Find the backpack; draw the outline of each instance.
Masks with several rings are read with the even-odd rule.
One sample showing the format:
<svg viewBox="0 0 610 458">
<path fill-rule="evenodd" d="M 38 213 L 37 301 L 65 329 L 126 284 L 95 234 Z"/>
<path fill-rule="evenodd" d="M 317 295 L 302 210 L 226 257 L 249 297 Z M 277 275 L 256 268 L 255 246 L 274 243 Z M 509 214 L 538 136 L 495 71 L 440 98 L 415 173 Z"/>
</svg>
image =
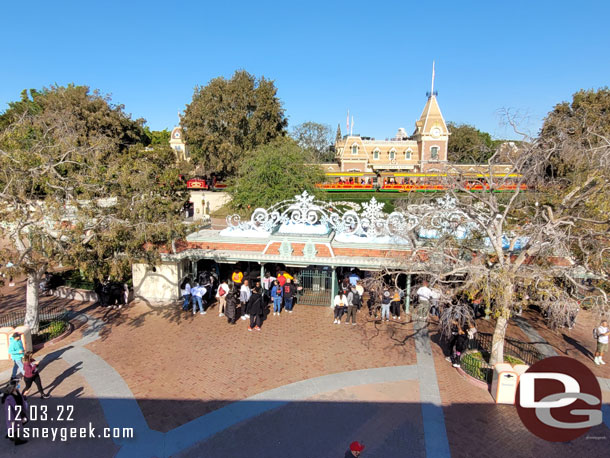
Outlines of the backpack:
<svg viewBox="0 0 610 458">
<path fill-rule="evenodd" d="M 222 286 L 220 286 L 218 292 L 219 297 L 225 296 L 226 292 Z"/>
<path fill-rule="evenodd" d="M 593 330 L 593 338 L 596 340 L 600 339 L 599 338 L 598 327 L 595 327 Z"/>
<path fill-rule="evenodd" d="M 356 292 L 354 294 L 353 292 L 352 305 L 359 307 L 357 308 L 360 308 L 362 304 L 360 295 Z"/>
</svg>

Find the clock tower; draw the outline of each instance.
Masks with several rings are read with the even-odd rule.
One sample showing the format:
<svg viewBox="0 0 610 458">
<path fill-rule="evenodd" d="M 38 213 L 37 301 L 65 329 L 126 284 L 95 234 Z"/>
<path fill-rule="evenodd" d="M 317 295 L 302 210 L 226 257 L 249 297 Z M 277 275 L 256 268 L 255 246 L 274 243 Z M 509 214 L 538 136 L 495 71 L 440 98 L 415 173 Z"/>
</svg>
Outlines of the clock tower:
<svg viewBox="0 0 610 458">
<path fill-rule="evenodd" d="M 416 127 L 413 137 L 417 142 L 420 155 L 420 169 L 422 172 L 427 171 L 444 171 L 447 163 L 447 156 L 449 132 L 437 101 L 437 94 L 434 90 L 434 62 L 433 65 L 431 91 L 428 95 L 428 99 L 419 120 L 416 123 Z"/>
<path fill-rule="evenodd" d="M 170 139 L 169 143 L 171 148 L 175 151 L 178 159 L 189 160 L 189 156 L 186 144 L 183 138 L 183 132 L 181 127 L 174 127 L 171 132 Z"/>
</svg>

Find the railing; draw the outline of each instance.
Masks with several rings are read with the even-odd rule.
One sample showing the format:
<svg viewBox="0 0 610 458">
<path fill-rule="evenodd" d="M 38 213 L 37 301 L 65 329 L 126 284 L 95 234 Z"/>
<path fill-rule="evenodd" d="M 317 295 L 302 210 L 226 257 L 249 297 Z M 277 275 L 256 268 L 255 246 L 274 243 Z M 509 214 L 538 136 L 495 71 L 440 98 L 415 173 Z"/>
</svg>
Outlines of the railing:
<svg viewBox="0 0 610 458">
<path fill-rule="evenodd" d="M 298 298 L 298 304 L 311 305 L 328 306 L 330 303 L 332 292 L 332 281 L 331 272 L 324 270 L 320 270 L 304 269 L 299 274 L 299 284 L 302 288 L 299 293 Z"/>
<path fill-rule="evenodd" d="M 487 362 L 491 354 L 493 334 L 477 332 L 474 339 L 469 340 L 468 347 L 461 359 L 461 368 L 467 373 L 473 377 L 491 384 L 493 373 L 493 369 Z M 504 343 L 504 355 L 510 357 L 517 358 L 526 364 L 531 365 L 540 360 L 543 359 L 543 355 L 539 352 L 533 344 L 510 338 L 505 338 Z M 474 352 L 480 352 L 482 359 L 476 358 L 467 354 Z"/>
<path fill-rule="evenodd" d="M 64 320 L 68 314 L 68 310 L 63 307 L 56 305 L 50 304 L 41 307 L 39 313 L 39 322 L 48 321 Z M 16 327 L 24 324 L 26 312 L 24 308 L 24 310 L 8 312 L 0 315 L 0 327 Z"/>
</svg>

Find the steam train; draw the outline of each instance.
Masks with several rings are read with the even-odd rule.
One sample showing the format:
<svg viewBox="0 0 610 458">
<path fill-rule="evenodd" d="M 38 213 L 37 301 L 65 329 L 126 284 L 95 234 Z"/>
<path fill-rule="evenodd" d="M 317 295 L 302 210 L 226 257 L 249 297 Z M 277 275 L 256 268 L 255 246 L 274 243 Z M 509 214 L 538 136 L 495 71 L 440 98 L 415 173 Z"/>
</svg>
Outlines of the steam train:
<svg viewBox="0 0 610 458">
<path fill-rule="evenodd" d="M 390 172 L 373 173 L 367 172 L 327 172 L 325 182 L 317 185 L 321 189 L 328 192 L 381 192 L 390 193 L 413 192 L 441 192 L 456 186 L 465 191 L 478 192 L 509 192 L 517 190 L 517 186 L 524 191 L 528 189 L 526 184 L 520 183 L 522 176 L 518 174 L 494 174 L 492 181 L 489 174 L 479 173 L 456 175 L 445 173 L 424 173 Z M 227 185 L 213 177 L 195 178 L 187 180 L 187 188 L 193 190 L 224 190 Z M 494 183 L 493 187 L 490 182 Z"/>
<path fill-rule="evenodd" d="M 447 173 L 420 173 L 384 172 L 380 173 L 354 172 L 330 172 L 325 174 L 326 178 L 325 182 L 317 185 L 321 189 L 330 192 L 384 192 L 389 193 L 412 192 L 441 192 L 453 187 L 472 192 L 505 192 L 516 191 L 518 186 L 521 190 L 527 190 L 527 184 L 519 183 L 522 176 L 518 174 L 494 174 L 491 181 L 489 174 L 476 173 L 457 175 L 453 176 Z"/>
</svg>

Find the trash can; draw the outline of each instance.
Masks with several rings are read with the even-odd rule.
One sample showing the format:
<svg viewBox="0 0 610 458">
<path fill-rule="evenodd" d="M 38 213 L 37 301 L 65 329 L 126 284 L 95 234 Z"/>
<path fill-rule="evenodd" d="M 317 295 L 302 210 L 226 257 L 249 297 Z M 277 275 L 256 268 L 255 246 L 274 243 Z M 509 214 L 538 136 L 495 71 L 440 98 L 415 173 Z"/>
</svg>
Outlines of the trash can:
<svg viewBox="0 0 610 458">
<path fill-rule="evenodd" d="M 494 369 L 491 389 L 491 393 L 497 404 L 514 404 L 519 375 L 509 363 L 499 363 L 494 365 Z"/>
</svg>

